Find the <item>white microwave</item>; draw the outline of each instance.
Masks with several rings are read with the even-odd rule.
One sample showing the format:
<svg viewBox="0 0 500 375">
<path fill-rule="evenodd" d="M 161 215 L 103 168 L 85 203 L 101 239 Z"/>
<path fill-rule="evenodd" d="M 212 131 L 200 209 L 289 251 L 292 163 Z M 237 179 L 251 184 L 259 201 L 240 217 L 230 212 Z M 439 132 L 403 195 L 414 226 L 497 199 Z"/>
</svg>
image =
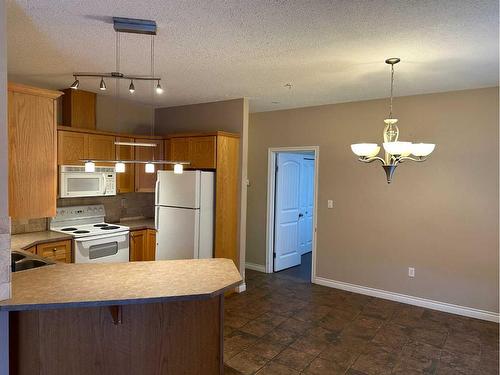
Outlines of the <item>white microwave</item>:
<svg viewBox="0 0 500 375">
<path fill-rule="evenodd" d="M 80 197 L 103 196 L 111 196 L 116 195 L 116 174 L 113 167 L 95 167 L 95 172 L 85 172 L 85 166 L 74 166 L 64 165 L 60 166 L 59 177 L 59 194 L 60 198 Z"/>
</svg>

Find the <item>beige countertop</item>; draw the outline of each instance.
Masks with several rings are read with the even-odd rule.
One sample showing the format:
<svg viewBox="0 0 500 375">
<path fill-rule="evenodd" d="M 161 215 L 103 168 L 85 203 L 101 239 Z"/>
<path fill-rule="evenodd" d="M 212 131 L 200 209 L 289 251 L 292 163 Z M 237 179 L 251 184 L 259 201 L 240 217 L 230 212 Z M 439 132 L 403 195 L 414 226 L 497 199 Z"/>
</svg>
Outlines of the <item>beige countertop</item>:
<svg viewBox="0 0 500 375">
<path fill-rule="evenodd" d="M 0 310 L 11 311 L 74 307 L 137 304 L 199 298 L 216 296 L 241 283 L 241 277 L 233 262 L 228 259 L 217 258 L 213 259 L 200 259 L 140 262 L 82 264 L 68 264 L 60 263 L 12 274 L 12 299 L 0 301 Z"/>
<path fill-rule="evenodd" d="M 12 235 L 11 238 L 11 250 L 23 250 L 35 245 L 45 243 L 57 241 L 68 240 L 72 239 L 72 235 L 52 231 L 47 231 L 35 232 Z"/>
<path fill-rule="evenodd" d="M 132 230 L 152 229 L 156 229 L 155 226 L 155 219 L 153 218 L 140 218 L 136 219 L 124 219 L 120 220 L 119 224 L 126 226 L 127 226 Z"/>
</svg>

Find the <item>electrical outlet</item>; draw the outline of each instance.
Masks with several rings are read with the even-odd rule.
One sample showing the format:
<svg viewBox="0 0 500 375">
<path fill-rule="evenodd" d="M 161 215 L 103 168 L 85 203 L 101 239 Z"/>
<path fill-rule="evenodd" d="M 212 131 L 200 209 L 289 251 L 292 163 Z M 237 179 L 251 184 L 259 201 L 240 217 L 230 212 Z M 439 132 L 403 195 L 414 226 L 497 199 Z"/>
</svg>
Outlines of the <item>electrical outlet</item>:
<svg viewBox="0 0 500 375">
<path fill-rule="evenodd" d="M 415 268 L 411 267 L 409 267 L 408 270 L 408 276 L 413 278 L 414 276 L 415 278 Z"/>
<path fill-rule="evenodd" d="M 327 205 L 328 203 L 328 208 L 331 209 L 333 208 L 333 200 L 328 200 Z"/>
<path fill-rule="evenodd" d="M 122 198 L 120 202 L 121 204 L 121 208 L 127 208 L 127 200 L 124 198 Z"/>
</svg>

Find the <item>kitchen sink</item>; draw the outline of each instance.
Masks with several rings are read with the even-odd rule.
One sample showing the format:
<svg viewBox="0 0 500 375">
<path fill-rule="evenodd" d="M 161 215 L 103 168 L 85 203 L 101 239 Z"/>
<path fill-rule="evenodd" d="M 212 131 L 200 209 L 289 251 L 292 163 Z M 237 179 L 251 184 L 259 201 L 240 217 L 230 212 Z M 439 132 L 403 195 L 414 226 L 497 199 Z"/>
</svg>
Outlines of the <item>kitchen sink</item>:
<svg viewBox="0 0 500 375">
<path fill-rule="evenodd" d="M 40 267 L 52 264 L 54 263 L 40 258 L 36 258 L 26 254 L 19 252 L 13 251 L 11 254 L 11 266 L 12 272 L 16 272 Z"/>
<path fill-rule="evenodd" d="M 11 255 L 11 261 L 13 262 L 17 262 L 26 258 L 26 255 L 21 253 L 16 252 L 12 252 Z"/>
</svg>

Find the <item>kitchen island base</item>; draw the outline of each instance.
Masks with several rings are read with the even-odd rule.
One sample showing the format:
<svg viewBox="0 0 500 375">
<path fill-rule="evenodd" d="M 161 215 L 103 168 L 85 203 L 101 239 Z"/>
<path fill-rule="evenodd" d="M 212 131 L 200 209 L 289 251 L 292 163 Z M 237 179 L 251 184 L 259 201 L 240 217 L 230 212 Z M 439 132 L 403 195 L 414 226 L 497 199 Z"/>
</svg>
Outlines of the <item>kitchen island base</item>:
<svg viewBox="0 0 500 375">
<path fill-rule="evenodd" d="M 199 375 L 223 374 L 223 294 L 214 297 L 191 300 L 177 300 L 169 302 L 35 310 L 9 312 L 10 360 L 10 373 L 22 375 L 26 374 L 50 375 L 69 374 L 76 375 L 101 374 L 111 375 L 188 374 Z"/>
</svg>

